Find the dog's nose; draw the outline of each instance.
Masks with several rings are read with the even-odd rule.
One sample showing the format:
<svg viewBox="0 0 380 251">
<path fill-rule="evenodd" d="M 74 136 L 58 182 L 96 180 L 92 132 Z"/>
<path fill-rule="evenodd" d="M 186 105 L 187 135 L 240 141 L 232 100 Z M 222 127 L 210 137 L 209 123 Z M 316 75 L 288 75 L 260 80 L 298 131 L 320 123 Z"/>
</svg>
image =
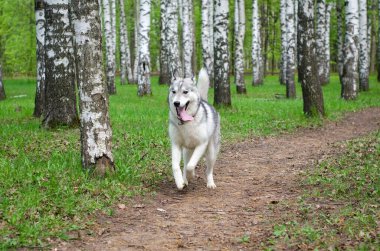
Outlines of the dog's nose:
<svg viewBox="0 0 380 251">
<path fill-rule="evenodd" d="M 175 101 L 174 104 L 175 107 L 179 107 L 180 106 L 180 102 L 179 101 Z"/>
</svg>

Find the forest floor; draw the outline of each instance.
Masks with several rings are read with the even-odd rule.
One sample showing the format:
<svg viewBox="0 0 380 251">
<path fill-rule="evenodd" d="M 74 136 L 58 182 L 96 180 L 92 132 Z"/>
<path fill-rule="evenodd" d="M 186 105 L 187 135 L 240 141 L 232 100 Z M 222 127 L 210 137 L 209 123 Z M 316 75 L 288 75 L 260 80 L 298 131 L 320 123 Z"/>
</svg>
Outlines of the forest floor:
<svg viewBox="0 0 380 251">
<path fill-rule="evenodd" d="M 294 132 L 272 137 L 254 138 L 236 144 L 223 146 L 215 170 L 216 190 L 206 189 L 203 162 L 197 169 L 197 178 L 183 191 L 178 191 L 173 181 L 164 181 L 153 195 L 136 197 L 122 204 L 115 205 L 115 213 L 111 216 L 99 214 L 91 230 L 74 231 L 71 235 L 74 240 L 55 243 L 54 250 L 175 250 L 179 249 L 190 250 L 253 250 L 262 249 L 262 244 L 272 235 L 273 227 L 290 208 L 277 207 L 281 202 L 295 199 L 302 193 L 301 180 L 305 179 L 306 171 L 328 157 L 335 156 L 343 152 L 342 148 L 336 146 L 337 143 L 359 137 L 380 129 L 380 108 L 371 108 L 349 114 L 337 122 L 325 122 L 322 127 L 299 129 Z"/>
</svg>

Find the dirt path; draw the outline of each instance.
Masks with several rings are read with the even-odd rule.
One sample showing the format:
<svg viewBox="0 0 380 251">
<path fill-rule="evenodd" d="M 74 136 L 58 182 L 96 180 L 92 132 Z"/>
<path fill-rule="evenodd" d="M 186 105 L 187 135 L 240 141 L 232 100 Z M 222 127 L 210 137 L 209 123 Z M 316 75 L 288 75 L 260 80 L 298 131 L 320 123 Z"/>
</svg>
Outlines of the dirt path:
<svg viewBox="0 0 380 251">
<path fill-rule="evenodd" d="M 196 174 L 201 176 L 193 181 L 185 191 L 179 192 L 175 189 L 174 182 L 163 183 L 155 196 L 135 199 L 129 203 L 125 209 L 118 209 L 113 217 L 99 216 L 93 235 L 81 234 L 78 240 L 66 243 L 60 243 L 56 250 L 175 250 L 179 249 L 196 250 L 256 250 L 260 248 L 260 243 L 271 234 L 273 223 L 279 216 L 279 211 L 274 209 L 279 202 L 299 196 L 299 174 L 311 164 L 340 151 L 334 147 L 334 143 L 358 137 L 380 128 L 380 108 L 371 108 L 360 112 L 348 114 L 346 118 L 337 123 L 333 122 L 326 123 L 323 127 L 314 129 L 301 129 L 294 133 L 275 137 L 254 139 L 224 148 L 218 159 L 215 172 L 216 190 L 208 190 L 203 175 L 204 167 L 199 167 Z M 243 236 L 249 236 L 250 243 L 241 243 Z"/>
</svg>

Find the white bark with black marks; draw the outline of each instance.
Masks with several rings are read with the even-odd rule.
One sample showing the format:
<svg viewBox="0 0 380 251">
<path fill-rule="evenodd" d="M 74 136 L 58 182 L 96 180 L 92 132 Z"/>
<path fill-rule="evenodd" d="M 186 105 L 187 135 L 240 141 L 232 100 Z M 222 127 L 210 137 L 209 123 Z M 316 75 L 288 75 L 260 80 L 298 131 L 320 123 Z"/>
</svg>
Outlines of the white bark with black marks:
<svg viewBox="0 0 380 251">
<path fill-rule="evenodd" d="M 210 86 L 213 86 L 213 33 L 212 20 L 213 22 L 212 12 L 213 0 L 202 0 L 201 18 L 202 18 L 201 38 L 202 42 L 202 50 L 203 64 L 207 71 L 210 79 Z"/>
<path fill-rule="evenodd" d="M 234 59 L 235 65 L 235 84 L 237 89 L 237 93 L 246 93 L 246 90 L 244 74 L 244 49 L 245 27 L 245 0 L 235 0 L 235 8 L 237 9 L 235 17 L 235 21 L 237 24 L 235 32 L 235 61 Z"/>
<path fill-rule="evenodd" d="M 325 14 L 326 19 L 325 23 L 326 27 L 325 40 L 325 46 L 326 50 L 325 51 L 326 55 L 325 66 L 325 76 L 324 78 L 327 84 L 328 83 L 330 82 L 330 60 L 331 56 L 330 49 L 330 33 L 331 21 L 331 17 L 332 3 L 327 3 L 326 6 L 326 16 Z"/>
<path fill-rule="evenodd" d="M 336 5 L 337 25 L 337 63 L 338 73 L 340 80 L 340 82 L 342 82 L 343 74 L 343 47 L 344 43 L 343 26 L 343 19 L 342 10 L 343 12 L 342 4 L 343 0 L 337 0 Z"/>
<path fill-rule="evenodd" d="M 280 84 L 285 85 L 286 83 L 286 79 L 287 59 L 287 39 L 286 18 L 286 12 L 287 10 L 286 5 L 286 1 L 288 0 L 280 0 L 280 20 L 281 40 L 281 51 L 280 70 L 280 74 L 279 81 L 280 79 Z"/>
<path fill-rule="evenodd" d="M 36 117 L 40 117 L 43 113 L 43 109 L 44 105 L 43 103 L 45 98 L 45 48 L 44 50 L 45 44 L 45 21 L 44 0 L 35 0 L 35 7 L 36 29 L 36 64 L 37 62 L 36 69 L 37 69 L 36 74 L 36 79 L 37 83 L 36 83 L 35 106 L 33 115 Z"/>
<path fill-rule="evenodd" d="M 182 16 L 183 14 L 182 23 L 182 35 L 183 63 L 183 68 L 184 78 L 190 78 L 194 76 L 192 65 L 193 47 L 192 24 L 192 20 L 191 22 L 192 16 L 191 7 L 192 1 L 190 0 L 182 0 Z"/>
<path fill-rule="evenodd" d="M 75 59 L 77 71 L 77 78 L 79 94 L 80 120 L 81 136 L 81 148 L 82 164 L 83 168 L 93 170 L 98 175 L 103 176 L 108 172 L 114 171 L 114 165 L 112 151 L 112 130 L 110 125 L 109 112 L 109 102 L 106 85 L 102 68 L 103 56 L 102 57 L 101 30 L 101 24 L 97 0 L 71 0 L 73 13 L 72 14 L 72 21 L 75 33 Z"/>
<path fill-rule="evenodd" d="M 342 88 L 341 97 L 348 100 L 356 99 L 358 91 L 359 76 L 358 71 L 359 45 L 359 13 L 358 0 L 345 0 L 345 19 L 346 29 L 344 45 L 343 69 Z"/>
<path fill-rule="evenodd" d="M 180 76 L 182 76 L 182 64 L 180 58 L 179 42 L 178 25 L 178 2 L 174 1 L 168 0 L 167 5 L 167 28 L 166 35 L 168 52 L 167 57 L 168 55 L 168 67 L 169 81 L 170 83 L 174 80 L 172 79 L 176 72 Z"/>
<path fill-rule="evenodd" d="M 369 49 L 368 33 L 367 16 L 367 0 L 359 0 L 359 89 L 362 91 L 368 91 L 369 89 Z"/>
<path fill-rule="evenodd" d="M 295 22 L 294 0 L 288 0 L 286 4 L 286 38 L 287 42 L 286 59 L 286 98 L 296 98 L 295 77 L 295 64 L 296 38 L 294 20 Z"/>
<path fill-rule="evenodd" d="M 109 94 L 115 94 L 116 92 L 115 77 L 115 63 L 113 45 L 113 30 L 112 26 L 111 7 L 111 0 L 102 0 L 103 2 L 104 25 L 105 40 L 106 50 L 106 77 L 108 90 Z"/>
<path fill-rule="evenodd" d="M 252 3 L 252 72 L 253 76 L 252 81 L 252 85 L 257 86 L 257 85 L 261 85 L 263 82 L 262 74 L 263 72 L 262 68 L 263 66 L 262 62 L 261 49 L 261 43 L 260 22 L 258 8 L 258 0 L 253 0 Z"/>
<path fill-rule="evenodd" d="M 215 90 L 214 97 L 214 101 L 215 105 L 222 106 L 231 106 L 231 101 L 230 89 L 229 72 L 230 68 L 229 61 L 228 31 L 229 17 L 229 0 L 215 0 L 214 3 L 214 70 L 214 86 Z"/>
<path fill-rule="evenodd" d="M 135 13 L 134 36 L 134 54 L 133 73 L 133 83 L 136 84 L 138 83 L 138 72 L 139 52 L 139 28 L 140 8 L 140 1 L 138 0 L 134 0 Z"/>
<path fill-rule="evenodd" d="M 140 0 L 139 33 L 138 39 L 139 45 L 139 49 L 138 54 L 139 52 L 138 71 L 138 96 L 151 95 L 150 72 L 150 55 L 149 46 L 150 38 L 149 34 L 150 28 L 150 18 L 151 4 L 151 0 Z"/>
<path fill-rule="evenodd" d="M 316 15 L 317 15 L 316 22 L 316 52 L 318 56 L 317 58 L 318 64 L 318 73 L 321 85 L 322 84 L 326 84 L 327 80 L 325 79 L 326 75 L 326 36 L 327 31 L 326 30 L 326 14 L 327 16 L 326 9 L 327 11 L 326 4 L 326 0 L 317 0 Z"/>
<path fill-rule="evenodd" d="M 63 0 L 59 1 L 53 0 L 45 0 L 45 51 L 45 76 L 46 84 L 42 126 L 46 128 L 53 128 L 59 126 L 76 126 L 79 122 L 76 105 L 75 80 L 73 49 L 73 33 L 69 18 L 69 0 Z"/>
<path fill-rule="evenodd" d="M 124 0 L 120 0 L 120 64 L 121 80 L 121 84 L 125 84 L 127 78 L 128 83 L 131 83 L 133 78 L 131 62 L 130 48 L 128 36 L 127 31 L 127 26 L 125 12 Z"/>
</svg>

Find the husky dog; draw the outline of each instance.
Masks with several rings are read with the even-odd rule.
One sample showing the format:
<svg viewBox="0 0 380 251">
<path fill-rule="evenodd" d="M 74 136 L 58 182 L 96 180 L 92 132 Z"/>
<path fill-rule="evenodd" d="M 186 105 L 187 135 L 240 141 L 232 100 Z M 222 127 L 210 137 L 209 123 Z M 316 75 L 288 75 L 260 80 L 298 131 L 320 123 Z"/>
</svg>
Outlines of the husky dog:
<svg viewBox="0 0 380 251">
<path fill-rule="evenodd" d="M 203 67 L 200 72 L 197 86 L 194 78 L 181 78 L 175 77 L 170 87 L 168 100 L 170 109 L 169 116 L 169 135 L 171 139 L 172 149 L 172 166 L 175 182 L 178 189 L 181 190 L 187 185 L 189 180 L 195 176 L 195 168 L 201 157 L 205 154 L 207 168 L 206 172 L 207 184 L 207 188 L 216 188 L 213 177 L 213 170 L 220 145 L 220 119 L 219 115 L 211 105 L 207 103 L 207 95 L 209 87 L 209 78 L 206 70 Z M 181 156 L 182 154 L 184 167 L 182 173 L 180 168 Z"/>
</svg>

